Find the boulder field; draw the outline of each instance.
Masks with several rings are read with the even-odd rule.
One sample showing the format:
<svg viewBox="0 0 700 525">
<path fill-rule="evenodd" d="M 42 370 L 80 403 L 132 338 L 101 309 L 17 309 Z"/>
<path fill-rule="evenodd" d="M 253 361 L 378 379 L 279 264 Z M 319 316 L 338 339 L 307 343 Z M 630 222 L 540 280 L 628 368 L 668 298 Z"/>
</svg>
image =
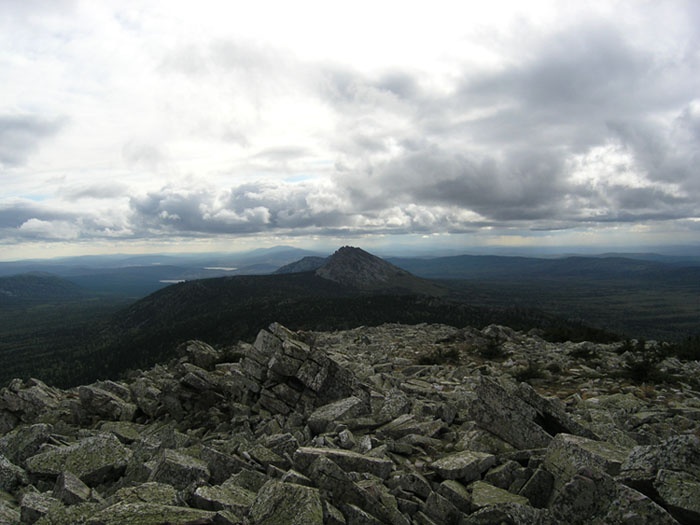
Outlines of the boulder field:
<svg viewBox="0 0 700 525">
<path fill-rule="evenodd" d="M 334 332 L 292 332 L 277 323 L 260 332 L 255 341 L 217 350 L 198 340 L 181 345 L 180 358 L 144 371 L 133 371 L 120 381 L 107 380 L 62 391 L 35 379 L 13 381 L 0 390 L 0 524 L 164 525 L 387 524 L 700 524 L 700 363 L 669 358 L 654 361 L 656 382 L 640 381 L 634 351 L 616 344 L 553 343 L 500 326 L 459 329 L 442 325 L 386 325 Z"/>
</svg>

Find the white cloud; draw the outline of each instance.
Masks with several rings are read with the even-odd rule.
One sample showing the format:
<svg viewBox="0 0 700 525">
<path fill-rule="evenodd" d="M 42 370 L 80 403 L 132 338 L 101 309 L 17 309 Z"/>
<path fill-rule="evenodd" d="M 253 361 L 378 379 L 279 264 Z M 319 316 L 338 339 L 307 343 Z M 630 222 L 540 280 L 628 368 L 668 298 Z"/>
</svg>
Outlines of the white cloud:
<svg viewBox="0 0 700 525">
<path fill-rule="evenodd" d="M 33 218 L 24 222 L 19 228 L 19 233 L 22 237 L 44 239 L 67 240 L 77 239 L 80 233 L 79 228 L 67 221 L 46 221 Z"/>
</svg>

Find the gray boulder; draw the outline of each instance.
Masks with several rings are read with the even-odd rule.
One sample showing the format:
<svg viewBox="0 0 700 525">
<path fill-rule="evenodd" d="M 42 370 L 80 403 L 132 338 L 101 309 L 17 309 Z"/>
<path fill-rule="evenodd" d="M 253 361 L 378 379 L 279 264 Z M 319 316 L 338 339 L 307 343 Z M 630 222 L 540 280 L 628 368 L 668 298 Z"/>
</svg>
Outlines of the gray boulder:
<svg viewBox="0 0 700 525">
<path fill-rule="evenodd" d="M 293 458 L 295 467 L 302 472 L 306 472 L 312 463 L 319 457 L 327 457 L 347 472 L 355 472 L 368 473 L 376 476 L 382 479 L 387 479 L 394 468 L 394 464 L 391 460 L 360 454 L 349 450 L 311 447 L 300 447 L 295 453 Z"/>
<path fill-rule="evenodd" d="M 495 456 L 486 453 L 469 451 L 462 451 L 441 458 L 431 464 L 431 468 L 443 479 L 452 480 L 460 479 L 467 482 L 480 478 L 481 474 L 494 465 L 496 460 Z"/>
<path fill-rule="evenodd" d="M 633 523 L 641 525 L 677 525 L 677 521 L 665 510 L 643 494 L 631 488 L 616 482 L 612 477 L 596 469 L 582 468 L 564 485 L 554 498 L 550 508 L 554 517 L 560 521 L 574 525 L 585 525 L 593 523 L 607 524 L 612 523 Z"/>
<path fill-rule="evenodd" d="M 67 505 L 73 505 L 91 500 L 92 493 L 91 489 L 76 476 L 69 471 L 64 471 L 57 478 L 53 491 L 53 496 Z"/>
<path fill-rule="evenodd" d="M 0 454 L 4 455 L 12 462 L 18 465 L 23 466 L 27 458 L 36 454 L 41 446 L 49 440 L 53 427 L 50 425 L 41 423 L 31 425 L 18 427 L 0 438 Z"/>
<path fill-rule="evenodd" d="M 629 454 L 629 450 L 606 442 L 597 441 L 578 436 L 566 434 L 558 434 L 552 441 L 547 450 L 544 460 L 543 467 L 554 476 L 554 489 L 555 493 L 577 472 L 584 467 L 592 467 L 614 476 L 620 472 L 621 466 Z"/>
<path fill-rule="evenodd" d="M 263 486 L 257 494 L 250 511 L 250 518 L 253 525 L 323 525 L 323 507 L 318 489 L 271 480 Z"/>
<path fill-rule="evenodd" d="M 20 510 L 15 501 L 9 501 L 5 500 L 4 495 L 0 492 L 0 523 L 4 524 L 13 525 L 20 522 Z"/>
<path fill-rule="evenodd" d="M 221 359 L 221 353 L 209 345 L 201 341 L 192 340 L 184 343 L 182 350 L 189 361 L 196 366 L 209 371 L 213 370 L 215 366 Z"/>
<path fill-rule="evenodd" d="M 11 381 L 7 387 L 0 389 L 0 412 L 5 411 L 11 413 L 17 420 L 27 423 L 36 422 L 37 418 L 43 415 L 54 415 L 64 397 L 63 393 L 58 389 L 48 386 L 40 380 L 31 378 L 24 382 L 18 379 Z"/>
<path fill-rule="evenodd" d="M 183 489 L 192 483 L 199 483 L 206 482 L 210 476 L 209 470 L 205 462 L 195 458 L 170 449 L 164 449 L 159 453 L 148 481 L 154 481 L 171 485 L 177 489 Z"/>
<path fill-rule="evenodd" d="M 676 519 L 682 523 L 700 523 L 700 481 L 693 476 L 685 472 L 680 472 L 663 469 L 659 469 L 654 483 L 654 487 L 659 497 L 661 503 Z"/>
<path fill-rule="evenodd" d="M 78 392 L 82 407 L 88 416 L 96 416 L 100 419 L 115 421 L 130 421 L 133 419 L 137 406 L 126 401 L 115 393 L 93 385 L 78 387 Z"/>
<path fill-rule="evenodd" d="M 225 510 L 229 511 L 235 515 L 241 517 L 245 516 L 252 505 L 256 497 L 256 493 L 239 486 L 232 482 L 214 486 L 202 486 L 197 488 L 194 493 L 192 499 L 194 506 L 201 509 L 214 511 Z"/>
<path fill-rule="evenodd" d="M 122 525 L 126 524 L 143 525 L 186 524 L 206 524 L 211 523 L 217 513 L 185 507 L 143 502 L 118 502 L 98 512 L 86 521 L 86 525 Z"/>
<path fill-rule="evenodd" d="M 21 522 L 24 524 L 32 524 L 50 512 L 53 508 L 60 507 L 62 503 L 47 493 L 28 492 L 22 497 L 20 506 Z"/>
<path fill-rule="evenodd" d="M 329 425 L 335 422 L 341 422 L 346 419 L 358 417 L 368 413 L 368 405 L 356 396 L 350 396 L 350 397 L 339 400 L 317 408 L 309 417 L 307 424 L 314 434 L 319 434 L 327 431 Z"/>
<path fill-rule="evenodd" d="M 492 380 L 482 377 L 475 391 L 477 397 L 470 406 L 470 415 L 480 426 L 519 449 L 542 448 L 547 446 L 552 439 L 552 435 L 536 423 L 539 414 L 536 409 L 520 398 L 510 394 L 500 385 Z"/>
<path fill-rule="evenodd" d="M 114 480 L 122 475 L 133 453 L 121 444 L 116 437 L 110 434 L 85 438 L 71 445 L 59 447 L 38 454 L 27 459 L 26 463 L 28 474 L 42 478 L 55 478 L 65 471 L 69 471 L 73 473 L 89 486 L 94 486 L 110 480 Z"/>
<path fill-rule="evenodd" d="M 652 487 L 655 482 L 658 470 L 662 469 L 687 473 L 700 480 L 700 438 L 693 435 L 680 435 L 671 437 L 657 446 L 638 446 L 633 448 L 622 464 L 618 478 L 628 485 L 647 494 L 653 493 Z"/>
<path fill-rule="evenodd" d="M 29 484 L 26 472 L 20 467 L 12 463 L 4 456 L 0 455 L 0 491 L 13 492 L 20 486 Z"/>
</svg>

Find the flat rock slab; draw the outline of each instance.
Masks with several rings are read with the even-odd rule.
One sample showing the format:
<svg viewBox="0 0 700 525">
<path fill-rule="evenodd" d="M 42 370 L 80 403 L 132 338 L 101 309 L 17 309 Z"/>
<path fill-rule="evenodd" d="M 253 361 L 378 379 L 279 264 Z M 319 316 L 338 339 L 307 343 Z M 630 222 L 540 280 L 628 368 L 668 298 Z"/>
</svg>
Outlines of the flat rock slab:
<svg viewBox="0 0 700 525">
<path fill-rule="evenodd" d="M 618 523 L 631 523 L 643 525 L 678 525 L 677 521 L 664 509 L 640 492 L 617 482 L 610 476 L 598 470 L 582 467 L 558 492 L 549 507 L 557 522 L 578 525 Z"/>
<path fill-rule="evenodd" d="M 194 494 L 193 499 L 195 506 L 202 509 L 215 511 L 224 510 L 230 511 L 239 516 L 246 514 L 248 510 L 252 505 L 256 497 L 256 493 L 231 483 L 215 486 L 204 486 L 197 488 Z"/>
<path fill-rule="evenodd" d="M 78 387 L 79 398 L 83 407 L 89 414 L 99 416 L 100 418 L 115 421 L 131 421 L 135 414 L 137 408 L 136 405 L 127 402 L 112 392 L 103 389 L 93 385 L 88 385 Z"/>
<path fill-rule="evenodd" d="M 169 484 L 178 489 L 183 489 L 193 482 L 202 480 L 207 481 L 211 475 L 205 462 L 174 450 L 168 449 L 164 449 L 161 453 L 157 460 L 149 480 Z"/>
<path fill-rule="evenodd" d="M 91 519 L 87 521 L 87 525 L 161 525 L 169 523 L 178 524 L 193 522 L 210 523 L 216 513 L 207 511 L 185 507 L 170 506 L 151 503 L 130 503 L 120 502 L 99 512 Z"/>
<path fill-rule="evenodd" d="M 526 497 L 513 494 L 505 490 L 494 486 L 488 483 L 480 481 L 476 481 L 470 485 L 472 493 L 471 504 L 474 509 L 480 509 L 485 507 L 509 504 L 529 505 L 529 501 Z"/>
<path fill-rule="evenodd" d="M 654 485 L 665 508 L 677 519 L 683 523 L 700 523 L 700 481 L 688 473 L 661 469 L 658 473 Z"/>
<path fill-rule="evenodd" d="M 431 464 L 431 466 L 443 479 L 452 480 L 461 479 L 468 482 L 479 478 L 481 474 L 487 470 L 495 464 L 496 460 L 495 456 L 487 453 L 471 451 L 462 451 L 441 458 Z"/>
<path fill-rule="evenodd" d="M 553 438 L 546 430 L 536 423 L 539 415 L 536 409 L 520 398 L 507 392 L 503 387 L 494 381 L 482 377 L 475 390 L 477 397 L 470 406 L 470 414 L 479 426 L 501 438 L 508 443 L 519 449 L 545 448 Z"/>
<path fill-rule="evenodd" d="M 169 506 L 177 506 L 177 492 L 173 486 L 155 482 L 147 482 L 136 486 L 119 489 L 114 495 L 114 499 L 126 503 L 151 503 Z"/>
<path fill-rule="evenodd" d="M 42 477 L 56 477 L 64 471 L 70 471 L 85 483 L 90 486 L 102 483 L 108 480 L 119 476 L 124 470 L 132 455 L 131 451 L 123 446 L 115 436 L 109 434 L 85 438 L 74 444 L 61 447 L 38 454 L 27 459 L 26 463 L 28 473 Z"/>
<path fill-rule="evenodd" d="M 27 484 L 26 475 L 25 470 L 9 461 L 6 457 L 0 454 L 0 490 L 9 492 L 13 492 L 18 487 L 23 484 Z"/>
<path fill-rule="evenodd" d="M 318 489 L 298 485 L 279 482 L 274 480 L 267 483 L 260 489 L 250 510 L 250 516 L 254 525 L 323 525 L 323 510 L 320 495 Z"/>
<path fill-rule="evenodd" d="M 554 488 L 556 492 L 560 488 L 582 467 L 591 467 L 596 468 L 610 475 L 615 476 L 620 472 L 621 466 L 629 454 L 630 450 L 607 442 L 597 441 L 582 437 L 568 434 L 558 434 L 552 441 L 547 450 L 544 460 L 544 468 L 555 476 Z"/>
<path fill-rule="evenodd" d="M 349 418 L 354 418 L 366 413 L 365 404 L 362 400 L 355 396 L 351 396 L 317 408 L 309 417 L 308 422 L 309 427 L 314 434 L 318 434 L 326 431 L 331 423 L 339 421 Z"/>
<path fill-rule="evenodd" d="M 86 485 L 75 475 L 68 471 L 64 471 L 59 476 L 53 490 L 54 497 L 60 500 L 67 505 L 72 505 L 88 501 L 91 496 L 91 489 Z"/>
<path fill-rule="evenodd" d="M 340 449 L 309 447 L 301 447 L 294 453 L 294 463 L 297 469 L 305 473 L 310 465 L 319 457 L 326 457 L 330 459 L 338 465 L 344 470 L 350 472 L 364 472 L 372 474 L 383 479 L 387 479 L 395 466 L 391 460 L 367 456 L 351 451 Z"/>
</svg>

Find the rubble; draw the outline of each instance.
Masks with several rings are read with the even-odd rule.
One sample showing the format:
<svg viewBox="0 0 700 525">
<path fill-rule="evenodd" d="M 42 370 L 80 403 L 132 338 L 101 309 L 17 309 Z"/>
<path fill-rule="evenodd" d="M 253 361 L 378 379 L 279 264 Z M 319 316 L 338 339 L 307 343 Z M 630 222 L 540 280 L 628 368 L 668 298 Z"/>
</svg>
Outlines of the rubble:
<svg viewBox="0 0 700 525">
<path fill-rule="evenodd" d="M 253 345 L 242 342 L 225 351 L 194 340 L 183 344 L 178 359 L 132 374 L 123 382 L 103 381 L 63 391 L 35 380 L 15 380 L 0 390 L 0 523 L 75 524 L 89 525 L 178 523 L 240 525 L 311 524 L 525 524 L 592 523 L 687 524 L 700 522 L 700 393 L 696 390 L 700 363 L 664 360 L 664 369 L 676 379 L 665 384 L 639 385 L 618 375 L 626 360 L 614 345 L 553 343 L 503 327 L 492 326 L 482 330 L 433 325 L 362 327 L 340 332 L 294 333 L 277 323 L 260 332 Z M 454 357 L 446 364 L 421 364 L 422 355 Z M 519 382 L 524 370 L 539 370 L 530 383 Z"/>
</svg>

